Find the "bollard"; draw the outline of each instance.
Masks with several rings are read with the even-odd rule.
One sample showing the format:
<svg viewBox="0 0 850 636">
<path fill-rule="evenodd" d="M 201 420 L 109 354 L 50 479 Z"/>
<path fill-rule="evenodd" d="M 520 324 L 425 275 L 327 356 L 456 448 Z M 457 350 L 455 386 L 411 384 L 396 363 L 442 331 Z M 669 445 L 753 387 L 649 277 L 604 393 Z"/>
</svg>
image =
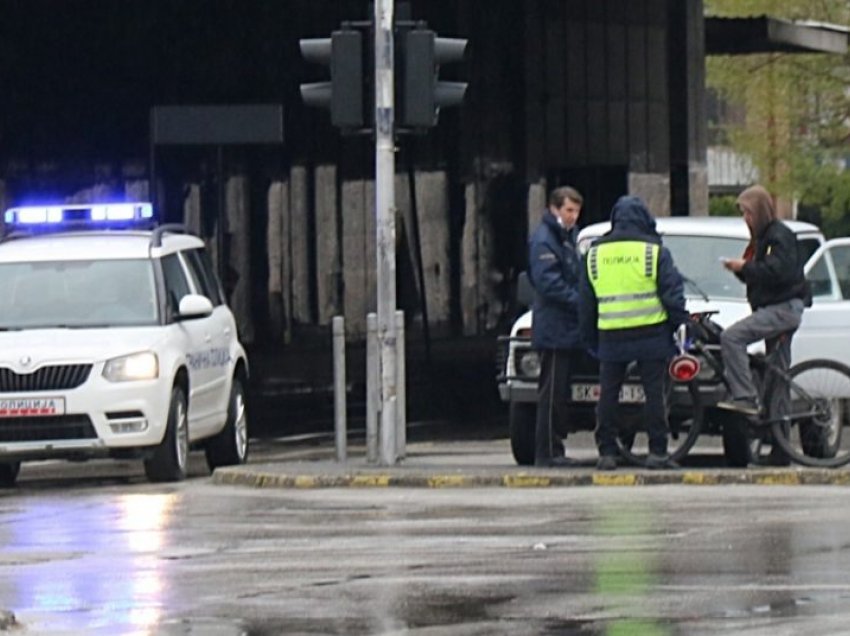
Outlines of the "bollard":
<svg viewBox="0 0 850 636">
<path fill-rule="evenodd" d="M 405 345 L 405 326 L 404 313 L 401 309 L 395 312 L 395 320 L 397 344 L 396 381 L 396 392 L 397 396 L 396 413 L 396 454 L 399 459 L 404 459 L 406 455 L 406 388 Z"/>
<path fill-rule="evenodd" d="M 378 365 L 377 314 L 373 312 L 367 314 L 366 360 L 367 364 L 366 375 L 366 433 L 367 463 L 376 464 L 378 460 L 378 384 L 380 380 L 378 373 Z"/>
<path fill-rule="evenodd" d="M 336 454 L 337 462 L 344 462 L 347 458 L 346 386 L 345 357 L 345 337 L 344 318 L 340 316 L 334 316 L 332 322 L 334 381 L 334 403 Z"/>
<path fill-rule="evenodd" d="M 381 440 L 381 464 L 385 466 L 391 466 L 396 464 L 398 460 L 396 449 L 395 435 L 396 429 L 396 415 L 397 395 L 393 395 L 388 399 L 382 401 L 382 408 L 386 409 L 386 413 L 381 413 L 380 442 Z"/>
</svg>

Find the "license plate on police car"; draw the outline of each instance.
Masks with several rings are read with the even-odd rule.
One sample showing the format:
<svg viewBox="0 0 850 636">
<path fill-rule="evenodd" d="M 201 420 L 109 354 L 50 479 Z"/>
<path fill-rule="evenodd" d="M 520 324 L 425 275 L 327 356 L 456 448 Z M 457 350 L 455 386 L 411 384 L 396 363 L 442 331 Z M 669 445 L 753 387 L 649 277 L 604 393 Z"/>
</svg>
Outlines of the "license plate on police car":
<svg viewBox="0 0 850 636">
<path fill-rule="evenodd" d="M 598 402 L 600 394 L 600 387 L 598 384 L 586 383 L 574 383 L 571 390 L 573 402 Z M 626 384 L 621 388 L 620 397 L 620 402 L 625 403 L 641 403 L 645 402 L 645 394 L 641 385 Z"/>
<path fill-rule="evenodd" d="M 31 417 L 55 415 L 61 415 L 65 413 L 65 399 L 61 397 L 45 397 L 43 398 L 12 398 L 0 399 L 0 418 L 17 417 Z"/>
</svg>

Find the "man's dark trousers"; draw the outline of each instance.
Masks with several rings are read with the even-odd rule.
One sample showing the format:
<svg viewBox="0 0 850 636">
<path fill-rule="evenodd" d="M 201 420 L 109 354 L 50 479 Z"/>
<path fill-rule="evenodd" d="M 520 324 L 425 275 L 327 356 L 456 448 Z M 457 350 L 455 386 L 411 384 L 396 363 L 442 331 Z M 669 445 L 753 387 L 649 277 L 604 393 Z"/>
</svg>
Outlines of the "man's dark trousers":
<svg viewBox="0 0 850 636">
<path fill-rule="evenodd" d="M 649 438 L 649 451 L 653 454 L 666 456 L 668 435 L 664 383 L 668 363 L 666 359 L 637 360 L 638 369 L 646 398 L 643 411 L 643 419 Z M 626 376 L 630 362 L 610 361 L 601 361 L 600 366 L 600 397 L 597 409 L 598 423 L 595 438 L 600 455 L 617 456 L 618 452 L 617 438 L 619 415 L 619 393 Z"/>
<path fill-rule="evenodd" d="M 538 395 L 535 438 L 535 460 L 539 461 L 563 456 L 563 444 L 555 432 L 559 424 L 567 422 L 572 368 L 575 351 L 568 349 L 544 349 L 540 351 L 541 361 L 541 368 L 538 386 Z"/>
</svg>

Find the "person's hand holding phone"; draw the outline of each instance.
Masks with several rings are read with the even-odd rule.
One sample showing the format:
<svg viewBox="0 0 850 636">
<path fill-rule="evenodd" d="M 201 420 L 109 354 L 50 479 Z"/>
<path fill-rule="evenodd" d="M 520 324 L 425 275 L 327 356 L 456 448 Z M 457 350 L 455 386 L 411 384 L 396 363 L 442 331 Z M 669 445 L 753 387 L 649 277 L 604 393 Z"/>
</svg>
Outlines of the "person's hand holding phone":
<svg viewBox="0 0 850 636">
<path fill-rule="evenodd" d="M 720 260 L 725 269 L 735 273 L 740 272 L 744 265 L 746 261 L 743 259 L 737 258 L 733 258 L 721 257 Z"/>
</svg>

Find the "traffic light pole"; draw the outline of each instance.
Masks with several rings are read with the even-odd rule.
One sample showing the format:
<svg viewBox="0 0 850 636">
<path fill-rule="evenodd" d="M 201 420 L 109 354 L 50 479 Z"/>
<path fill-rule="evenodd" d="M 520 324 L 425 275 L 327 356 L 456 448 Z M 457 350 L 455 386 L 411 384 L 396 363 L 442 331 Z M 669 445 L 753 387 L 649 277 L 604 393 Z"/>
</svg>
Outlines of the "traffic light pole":
<svg viewBox="0 0 850 636">
<path fill-rule="evenodd" d="M 404 378 L 396 377 L 405 368 L 398 353 L 404 348 L 403 326 L 396 328 L 396 266 L 395 133 L 422 133 L 436 125 L 441 108 L 461 104 L 466 88 L 466 83 L 440 81 L 438 71 L 441 64 L 461 61 L 467 40 L 439 37 L 422 22 L 412 22 L 409 2 L 399 2 L 397 20 L 393 0 L 374 0 L 372 22 L 345 21 L 330 37 L 300 39 L 299 46 L 305 61 L 329 66 L 330 81 L 304 83 L 299 87 L 305 105 L 330 109 L 331 123 L 345 133 L 363 133 L 369 130 L 370 118 L 363 101 L 363 88 L 370 78 L 362 53 L 364 32 L 374 32 L 374 76 L 375 196 L 376 258 L 377 288 L 376 373 L 368 378 L 376 393 L 375 407 L 380 433 L 380 462 L 391 466 L 405 456 Z M 397 33 L 402 51 L 399 108 L 396 118 L 394 40 Z M 423 304 L 424 328 L 427 333 L 427 314 Z"/>
<path fill-rule="evenodd" d="M 396 300 L 396 280 L 395 177 L 394 52 L 393 31 L 394 27 L 393 0 L 375 0 L 374 8 L 375 42 L 375 160 L 377 288 L 377 308 L 380 391 L 380 460 L 383 465 L 395 465 L 398 460 L 396 440 L 397 395 L 396 365 L 397 361 L 397 342 L 395 324 Z"/>
</svg>

